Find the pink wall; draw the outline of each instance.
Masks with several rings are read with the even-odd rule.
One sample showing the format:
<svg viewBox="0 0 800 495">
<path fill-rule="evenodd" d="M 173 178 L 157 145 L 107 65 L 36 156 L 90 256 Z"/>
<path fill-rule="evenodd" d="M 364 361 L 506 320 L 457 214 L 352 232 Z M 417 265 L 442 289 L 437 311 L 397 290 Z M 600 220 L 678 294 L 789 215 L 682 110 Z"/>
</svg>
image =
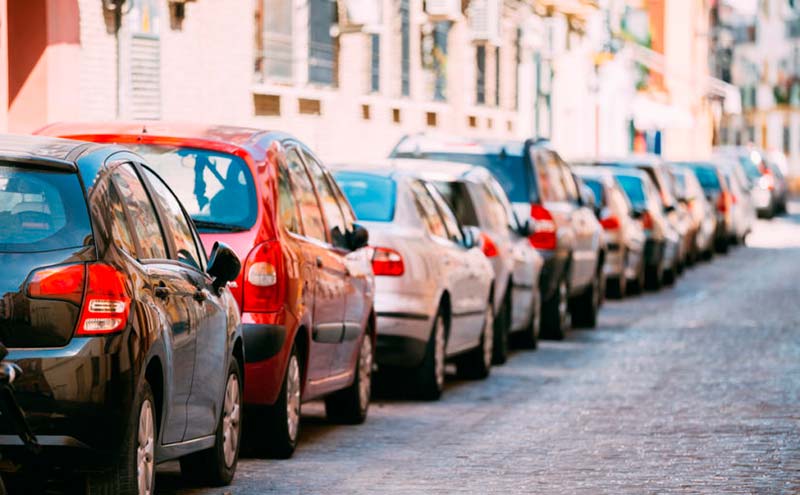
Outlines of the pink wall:
<svg viewBox="0 0 800 495">
<path fill-rule="evenodd" d="M 8 110 L 7 106 L 8 96 L 8 60 L 7 37 L 7 15 L 6 0 L 0 0 L 0 132 L 6 132 L 8 127 Z"/>
</svg>

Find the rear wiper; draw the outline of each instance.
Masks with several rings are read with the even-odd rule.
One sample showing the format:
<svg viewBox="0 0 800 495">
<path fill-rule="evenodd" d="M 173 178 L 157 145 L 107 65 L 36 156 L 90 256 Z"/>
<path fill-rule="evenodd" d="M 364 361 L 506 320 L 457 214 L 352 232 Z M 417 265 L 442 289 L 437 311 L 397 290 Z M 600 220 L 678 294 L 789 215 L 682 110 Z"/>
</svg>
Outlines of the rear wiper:
<svg viewBox="0 0 800 495">
<path fill-rule="evenodd" d="M 241 232 L 249 229 L 239 226 L 216 222 L 210 221 L 198 220 L 194 220 L 195 226 L 199 229 L 209 229 L 225 231 L 232 232 Z"/>
</svg>

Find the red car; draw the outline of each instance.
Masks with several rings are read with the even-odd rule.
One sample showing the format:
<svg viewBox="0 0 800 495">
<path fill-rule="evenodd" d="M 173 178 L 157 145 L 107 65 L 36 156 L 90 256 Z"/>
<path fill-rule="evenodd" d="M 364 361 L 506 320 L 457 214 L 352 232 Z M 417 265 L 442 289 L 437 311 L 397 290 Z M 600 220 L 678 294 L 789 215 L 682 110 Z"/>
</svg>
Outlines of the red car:
<svg viewBox="0 0 800 495">
<path fill-rule="evenodd" d="M 57 124 L 38 131 L 42 134 L 96 142 L 122 144 L 142 155 L 173 189 L 196 224 L 207 251 L 217 240 L 229 244 L 243 261 L 243 269 L 231 288 L 241 308 L 245 343 L 245 399 L 249 437 L 261 452 L 275 457 L 288 458 L 295 449 L 299 432 L 301 402 L 324 397 L 328 418 L 345 423 L 359 423 L 365 420 L 370 398 L 375 328 L 373 277 L 366 230 L 357 225 L 349 203 L 319 159 L 301 142 L 286 134 L 247 128 L 133 123 Z M 222 328 L 218 338 L 226 338 Z"/>
</svg>

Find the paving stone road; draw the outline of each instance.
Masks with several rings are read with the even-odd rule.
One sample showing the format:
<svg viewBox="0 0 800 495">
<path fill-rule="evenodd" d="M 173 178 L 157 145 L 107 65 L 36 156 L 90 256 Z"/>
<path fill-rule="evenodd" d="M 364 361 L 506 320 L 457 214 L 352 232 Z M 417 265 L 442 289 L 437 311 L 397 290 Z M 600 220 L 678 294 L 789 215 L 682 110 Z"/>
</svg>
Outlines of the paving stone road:
<svg viewBox="0 0 800 495">
<path fill-rule="evenodd" d="M 537 352 L 517 352 L 485 382 L 450 381 L 441 402 L 429 403 L 386 397 L 375 401 L 366 424 L 354 427 L 327 424 L 320 404 L 307 405 L 299 448 L 291 461 L 242 458 L 234 485 L 224 489 L 200 489 L 187 486 L 179 477 L 176 462 L 161 467 L 157 481 L 158 494 L 193 495 L 205 494 L 444 493 L 564 494 L 733 493 L 800 494 L 800 213 L 800 207 L 793 216 L 760 223 L 745 247 L 689 271 L 674 288 L 619 302 L 611 301 L 603 308 L 598 329 L 572 332 L 564 342 L 544 342 Z"/>
</svg>

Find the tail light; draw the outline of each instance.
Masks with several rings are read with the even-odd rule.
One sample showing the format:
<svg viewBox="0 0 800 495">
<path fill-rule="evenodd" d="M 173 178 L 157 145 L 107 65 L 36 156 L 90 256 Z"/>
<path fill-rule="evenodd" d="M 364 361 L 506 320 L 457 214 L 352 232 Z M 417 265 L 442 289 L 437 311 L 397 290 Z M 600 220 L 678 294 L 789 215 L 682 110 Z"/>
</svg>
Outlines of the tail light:
<svg viewBox="0 0 800 495">
<path fill-rule="evenodd" d="M 605 230 L 617 230 L 620 228 L 621 224 L 617 216 L 613 215 L 601 219 L 600 223 Z"/>
<path fill-rule="evenodd" d="M 531 204 L 531 218 L 533 219 L 532 232 L 529 236 L 529 242 L 535 248 L 545 250 L 554 250 L 557 246 L 557 227 L 553 217 L 547 209 L 540 205 L 536 204 Z"/>
<path fill-rule="evenodd" d="M 732 195 L 728 192 L 724 191 L 720 193 L 717 202 L 717 208 L 720 213 L 727 213 L 730 207 Z"/>
<path fill-rule="evenodd" d="M 498 256 L 498 250 L 496 245 L 492 239 L 487 233 L 481 232 L 480 235 L 480 243 L 482 251 L 487 258 L 492 258 Z"/>
<path fill-rule="evenodd" d="M 774 177 L 768 173 L 763 175 L 759 179 L 759 185 L 762 189 L 766 189 L 771 191 L 775 188 Z"/>
<path fill-rule="evenodd" d="M 653 230 L 654 226 L 654 221 L 652 216 L 649 211 L 644 211 L 641 217 L 642 226 L 644 230 Z"/>
<path fill-rule="evenodd" d="M 382 247 L 374 247 L 372 262 L 373 271 L 376 276 L 400 276 L 404 274 L 404 264 L 402 255 L 394 249 Z"/>
<path fill-rule="evenodd" d="M 28 295 L 33 298 L 61 300 L 81 305 L 81 311 L 76 330 L 76 336 L 90 336 L 114 333 L 123 330 L 128 320 L 131 301 L 125 287 L 125 275 L 107 264 L 95 263 L 86 265 L 78 264 L 42 269 L 33 273 L 28 286 Z"/>
<path fill-rule="evenodd" d="M 275 241 L 269 241 L 259 245 L 251 251 L 246 262 L 243 273 L 243 311 L 253 313 L 275 312 L 280 310 L 285 300 L 285 278 L 283 272 L 283 254 L 279 242 Z"/>
</svg>

